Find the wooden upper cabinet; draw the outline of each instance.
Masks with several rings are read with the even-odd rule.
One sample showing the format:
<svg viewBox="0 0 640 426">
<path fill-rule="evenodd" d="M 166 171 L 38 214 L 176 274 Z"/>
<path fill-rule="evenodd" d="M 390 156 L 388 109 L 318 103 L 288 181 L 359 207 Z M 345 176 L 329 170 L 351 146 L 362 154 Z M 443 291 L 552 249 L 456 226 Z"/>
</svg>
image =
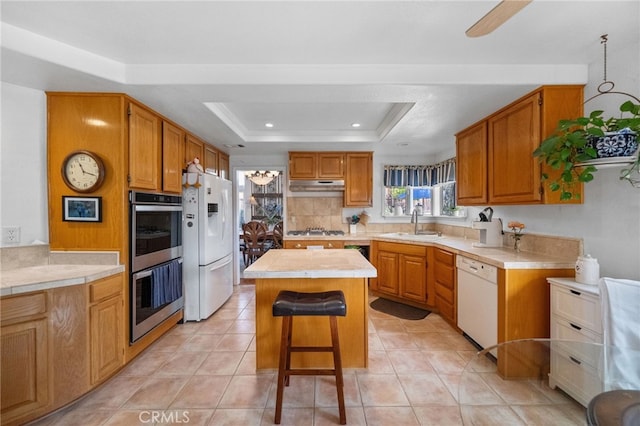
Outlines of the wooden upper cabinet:
<svg viewBox="0 0 640 426">
<path fill-rule="evenodd" d="M 218 166 L 219 158 L 218 151 L 210 145 L 206 144 L 204 146 L 204 158 L 203 167 L 206 172 L 214 174 L 219 176 L 219 164 Z"/>
<path fill-rule="evenodd" d="M 345 171 L 344 173 L 345 165 L 345 153 L 337 152 L 329 152 L 325 153 L 318 153 L 318 158 L 317 163 L 318 169 L 317 174 L 317 178 L 324 179 L 344 179 Z"/>
<path fill-rule="evenodd" d="M 488 181 L 490 198 L 489 203 L 500 203 L 539 202 L 541 198 L 541 181 L 540 162 L 531 155 L 540 143 L 540 111 L 542 98 L 540 93 L 535 93 L 491 117 L 488 121 Z"/>
<path fill-rule="evenodd" d="M 500 110 L 479 123 L 457 134 L 457 180 L 458 204 L 464 205 L 485 204 L 547 204 L 560 203 L 559 192 L 552 192 L 543 186 L 542 172 L 554 173 L 545 168 L 532 154 L 544 139 L 553 133 L 559 120 L 575 118 L 582 115 L 583 86 L 543 86 Z M 582 199 L 569 201 L 571 203 L 580 203 Z M 486 166 L 482 163 L 486 157 Z"/>
<path fill-rule="evenodd" d="M 161 188 L 160 181 L 161 157 L 160 153 L 161 149 L 161 118 L 152 112 L 133 103 L 129 103 L 129 184 L 131 188 L 145 189 L 156 191 Z"/>
<path fill-rule="evenodd" d="M 226 154 L 220 151 L 218 160 L 219 168 L 219 176 L 224 179 L 231 180 L 230 176 L 229 165 L 229 156 Z"/>
<path fill-rule="evenodd" d="M 317 163 L 318 157 L 316 152 L 289 152 L 289 179 L 313 179 L 317 178 Z"/>
<path fill-rule="evenodd" d="M 373 205 L 373 152 L 348 152 L 345 157 L 346 163 L 345 182 L 344 207 L 369 207 Z"/>
<path fill-rule="evenodd" d="M 345 179 L 345 152 L 289 152 L 289 179 Z"/>
<path fill-rule="evenodd" d="M 487 129 L 486 120 L 461 132 L 456 135 L 456 162 L 457 204 L 459 205 L 487 203 L 488 198 L 487 173 Z"/>
<path fill-rule="evenodd" d="M 184 166 L 190 162 L 196 157 L 198 157 L 200 161 L 200 164 L 202 164 L 204 160 L 204 142 L 192 135 L 188 134 L 187 133 L 184 152 L 185 153 L 184 162 Z"/>
<path fill-rule="evenodd" d="M 182 193 L 182 171 L 184 167 L 182 163 L 185 137 L 185 133 L 182 129 L 163 120 L 162 147 L 162 156 L 163 174 L 162 181 L 163 191 L 169 192 Z"/>
</svg>

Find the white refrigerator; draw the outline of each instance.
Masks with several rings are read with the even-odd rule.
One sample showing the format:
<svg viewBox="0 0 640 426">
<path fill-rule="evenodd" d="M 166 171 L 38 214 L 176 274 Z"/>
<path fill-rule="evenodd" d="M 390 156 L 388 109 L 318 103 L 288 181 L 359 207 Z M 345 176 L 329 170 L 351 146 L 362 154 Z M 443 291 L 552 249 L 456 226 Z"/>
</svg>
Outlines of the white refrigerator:
<svg viewBox="0 0 640 426">
<path fill-rule="evenodd" d="M 213 175 L 192 173 L 184 173 L 183 178 L 183 279 L 185 295 L 184 316 L 185 321 L 198 321 L 208 318 L 228 300 L 233 291 L 233 267 L 232 258 L 233 246 L 232 225 L 231 182 Z"/>
</svg>

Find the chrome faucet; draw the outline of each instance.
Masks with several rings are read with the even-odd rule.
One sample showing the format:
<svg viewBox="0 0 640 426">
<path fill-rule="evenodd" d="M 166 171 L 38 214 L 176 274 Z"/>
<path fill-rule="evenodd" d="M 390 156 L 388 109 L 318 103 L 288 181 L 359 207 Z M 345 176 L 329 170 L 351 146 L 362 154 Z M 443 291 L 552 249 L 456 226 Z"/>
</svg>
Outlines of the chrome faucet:
<svg viewBox="0 0 640 426">
<path fill-rule="evenodd" d="M 417 235 L 418 235 L 418 214 L 417 209 L 413 208 L 415 209 L 412 211 L 411 220 L 410 224 L 411 223 L 415 223 L 414 234 Z"/>
</svg>

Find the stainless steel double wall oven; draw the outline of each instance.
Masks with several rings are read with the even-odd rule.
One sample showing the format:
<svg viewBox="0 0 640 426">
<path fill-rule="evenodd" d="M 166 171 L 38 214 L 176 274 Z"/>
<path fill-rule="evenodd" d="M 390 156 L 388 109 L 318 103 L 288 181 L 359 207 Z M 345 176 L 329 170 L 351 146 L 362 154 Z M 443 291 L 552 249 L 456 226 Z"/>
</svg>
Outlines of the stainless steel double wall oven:
<svg viewBox="0 0 640 426">
<path fill-rule="evenodd" d="M 130 234 L 131 238 L 130 257 L 130 313 L 131 319 L 130 342 L 134 342 L 184 306 L 182 278 L 182 231 L 183 219 L 182 196 L 131 191 L 129 195 L 130 207 Z"/>
</svg>

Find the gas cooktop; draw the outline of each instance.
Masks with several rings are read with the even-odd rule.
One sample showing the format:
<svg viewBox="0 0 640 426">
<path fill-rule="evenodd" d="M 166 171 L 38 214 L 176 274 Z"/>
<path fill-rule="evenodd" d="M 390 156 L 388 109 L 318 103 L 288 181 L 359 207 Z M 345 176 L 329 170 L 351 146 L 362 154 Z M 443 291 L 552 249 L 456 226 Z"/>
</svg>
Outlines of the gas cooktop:
<svg viewBox="0 0 640 426">
<path fill-rule="evenodd" d="M 304 230 L 291 230 L 287 232 L 287 235 L 296 236 L 335 236 L 344 235 L 344 231 L 338 230 L 326 230 L 323 228 L 307 228 Z"/>
</svg>

